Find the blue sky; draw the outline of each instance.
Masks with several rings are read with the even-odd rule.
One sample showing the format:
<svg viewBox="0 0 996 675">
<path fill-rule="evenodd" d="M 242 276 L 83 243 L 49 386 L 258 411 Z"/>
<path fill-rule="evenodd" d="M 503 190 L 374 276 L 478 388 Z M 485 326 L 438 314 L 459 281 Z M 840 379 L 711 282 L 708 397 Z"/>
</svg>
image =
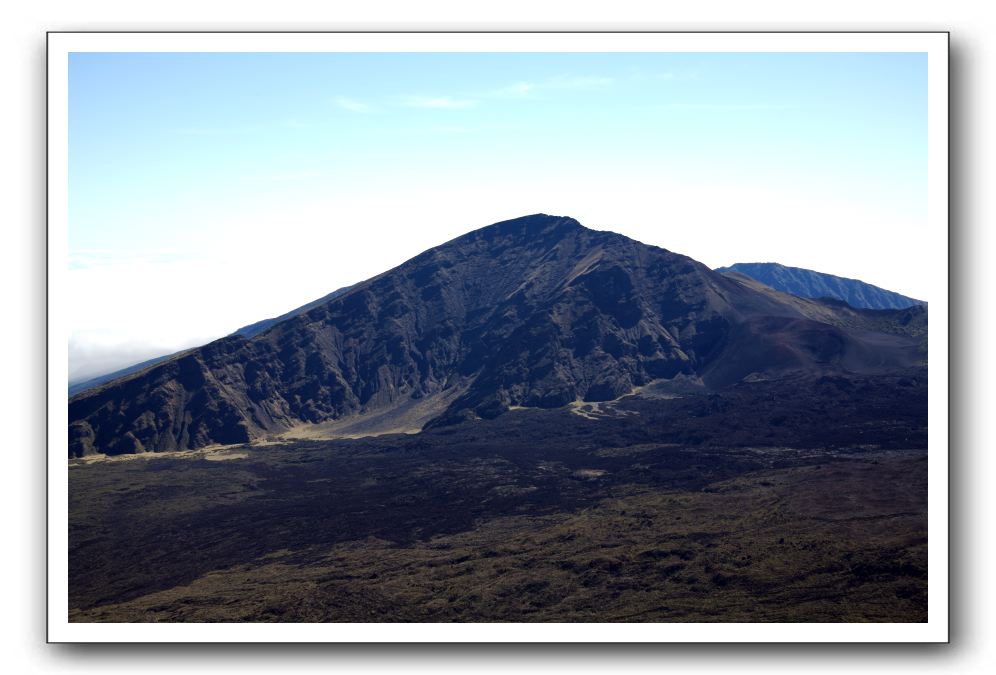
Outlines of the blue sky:
<svg viewBox="0 0 996 675">
<path fill-rule="evenodd" d="M 84 53 L 70 56 L 70 128 L 69 265 L 73 292 L 69 374 L 78 377 L 205 341 L 381 272 L 433 245 L 498 220 L 540 211 L 573 216 L 592 228 L 609 229 L 686 254 L 712 266 L 754 261 L 775 261 L 861 279 L 926 300 L 918 270 L 926 263 L 926 56 L 922 54 L 178 54 Z"/>
</svg>

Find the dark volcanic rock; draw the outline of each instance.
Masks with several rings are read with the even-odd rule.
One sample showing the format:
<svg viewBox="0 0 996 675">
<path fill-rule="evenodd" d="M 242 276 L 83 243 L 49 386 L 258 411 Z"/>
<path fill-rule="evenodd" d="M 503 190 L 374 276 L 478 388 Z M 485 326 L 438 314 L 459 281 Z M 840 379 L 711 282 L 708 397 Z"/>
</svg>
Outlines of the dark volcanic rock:
<svg viewBox="0 0 996 675">
<path fill-rule="evenodd" d="M 611 233 L 589 230 L 570 218 L 535 215 L 487 226 L 427 251 L 396 268 L 250 337 L 233 335 L 70 399 L 70 455 L 175 450 L 220 443 L 240 443 L 302 423 L 319 423 L 419 404 L 436 425 L 474 417 L 493 418 L 512 406 L 557 407 L 579 400 L 611 400 L 652 381 L 680 377 L 717 390 L 749 376 L 796 370 L 869 372 L 906 366 L 921 360 L 916 336 L 891 315 L 867 316 L 848 308 L 794 298 L 714 272 L 690 258 Z"/>
</svg>

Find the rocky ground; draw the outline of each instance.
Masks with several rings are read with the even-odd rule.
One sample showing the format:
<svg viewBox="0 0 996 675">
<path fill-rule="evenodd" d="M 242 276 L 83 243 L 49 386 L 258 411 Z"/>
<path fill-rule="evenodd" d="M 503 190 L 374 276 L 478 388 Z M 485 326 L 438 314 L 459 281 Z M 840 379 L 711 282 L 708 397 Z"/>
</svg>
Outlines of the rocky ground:
<svg viewBox="0 0 996 675">
<path fill-rule="evenodd" d="M 407 435 L 331 441 L 283 441 L 182 452 L 70 461 L 70 619 L 83 621 L 926 621 L 926 382 L 921 371 L 894 377 L 755 382 L 719 394 L 643 395 L 583 408 L 513 410 L 503 416 Z"/>
</svg>

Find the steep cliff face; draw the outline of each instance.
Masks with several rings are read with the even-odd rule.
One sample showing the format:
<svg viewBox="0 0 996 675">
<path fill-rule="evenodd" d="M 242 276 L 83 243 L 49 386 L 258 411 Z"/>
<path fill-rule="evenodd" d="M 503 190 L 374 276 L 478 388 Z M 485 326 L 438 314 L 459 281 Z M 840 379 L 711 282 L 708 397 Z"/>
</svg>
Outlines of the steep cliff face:
<svg viewBox="0 0 996 675">
<path fill-rule="evenodd" d="M 917 341 L 903 328 L 883 333 L 899 319 L 877 316 L 872 320 L 851 310 L 783 295 L 737 278 L 716 273 L 692 259 L 609 232 L 591 231 L 572 219 L 540 214 L 498 223 L 457 238 L 250 337 L 234 335 L 74 397 L 70 402 L 70 455 L 173 450 L 247 441 L 303 424 L 321 424 L 353 416 L 377 416 L 393 410 L 422 410 L 418 423 L 443 424 L 475 417 L 495 417 L 511 406 L 557 407 L 578 400 L 612 400 L 652 381 L 679 379 L 718 389 L 753 374 L 803 369 L 869 371 L 904 366 L 917 360 Z"/>
</svg>

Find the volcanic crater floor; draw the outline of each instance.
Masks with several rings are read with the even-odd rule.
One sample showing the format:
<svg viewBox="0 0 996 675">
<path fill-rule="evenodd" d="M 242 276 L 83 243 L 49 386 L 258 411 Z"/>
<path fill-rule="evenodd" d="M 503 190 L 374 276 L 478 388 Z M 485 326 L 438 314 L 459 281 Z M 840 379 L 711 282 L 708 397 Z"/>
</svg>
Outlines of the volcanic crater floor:
<svg viewBox="0 0 996 675">
<path fill-rule="evenodd" d="M 632 397 L 613 404 L 614 414 L 591 419 L 572 410 L 514 410 L 500 417 L 407 435 L 235 446 L 183 453 L 132 456 L 131 461 L 70 461 L 69 619 L 78 622 L 410 622 L 424 621 L 919 622 L 927 620 L 926 383 L 901 390 L 893 381 L 757 383 L 724 393 L 661 400 Z"/>
</svg>

